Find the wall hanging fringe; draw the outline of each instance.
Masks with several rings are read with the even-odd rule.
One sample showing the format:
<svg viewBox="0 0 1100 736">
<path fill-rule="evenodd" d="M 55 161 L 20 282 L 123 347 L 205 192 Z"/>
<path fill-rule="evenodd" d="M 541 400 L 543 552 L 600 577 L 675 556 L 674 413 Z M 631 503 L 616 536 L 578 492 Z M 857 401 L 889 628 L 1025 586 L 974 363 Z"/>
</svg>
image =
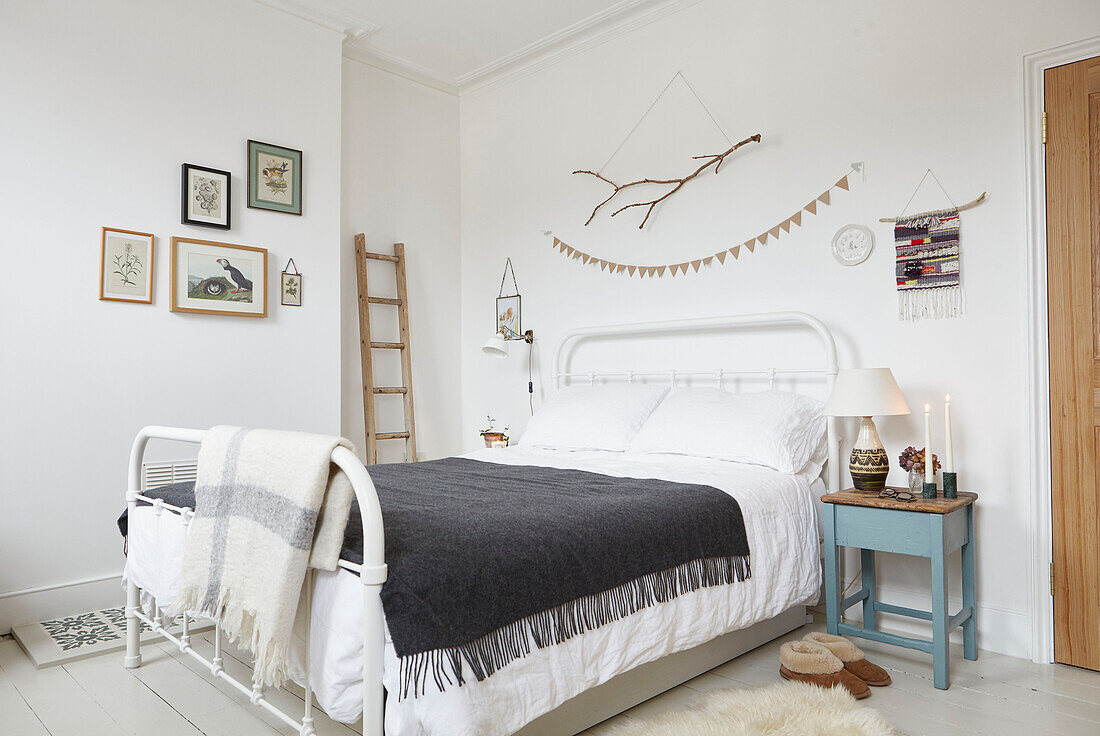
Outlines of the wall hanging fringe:
<svg viewBox="0 0 1100 736">
<path fill-rule="evenodd" d="M 712 266 L 715 262 L 724 266 L 731 255 L 733 260 L 738 259 L 743 249 L 752 253 L 757 245 L 765 245 L 769 240 L 778 240 L 782 235 L 790 232 L 792 227 L 802 225 L 803 213 L 816 214 L 819 207 L 831 205 L 831 192 L 835 189 L 849 191 L 851 175 L 863 171 L 863 162 L 854 162 L 847 173 L 816 197 L 793 214 L 755 237 L 706 257 L 673 264 L 649 265 L 624 264 L 597 257 L 573 247 L 555 236 L 548 230 L 543 231 L 544 235 L 552 238 L 552 247 L 560 253 L 573 260 L 579 260 L 583 265 L 598 266 L 603 271 L 614 274 L 625 274 L 629 277 L 662 277 L 668 274 L 674 277 L 688 272 L 689 268 L 697 272 L 704 266 Z"/>
</svg>

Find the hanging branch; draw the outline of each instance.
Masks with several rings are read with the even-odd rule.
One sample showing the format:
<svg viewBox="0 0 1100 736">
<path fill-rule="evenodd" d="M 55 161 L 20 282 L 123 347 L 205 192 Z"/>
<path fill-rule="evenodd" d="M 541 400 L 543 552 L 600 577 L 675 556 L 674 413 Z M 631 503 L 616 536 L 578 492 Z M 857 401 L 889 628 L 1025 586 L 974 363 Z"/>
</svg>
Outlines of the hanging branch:
<svg viewBox="0 0 1100 736">
<path fill-rule="evenodd" d="M 705 159 L 704 163 L 687 176 L 678 179 L 656 180 L 647 178 L 620 185 L 596 172 L 585 170 L 575 170 L 572 174 L 589 174 L 611 185 L 614 189 L 611 195 L 597 205 L 586 222 L 586 226 L 591 222 L 602 207 L 607 204 L 620 192 L 631 187 L 647 184 L 674 185 L 667 193 L 653 200 L 628 204 L 611 213 L 613 217 L 630 208 L 647 206 L 648 210 L 639 227 L 643 228 L 657 204 L 668 198 L 690 181 L 713 165 L 715 175 L 719 170 L 721 165 L 728 156 L 741 147 L 751 142 L 760 142 L 761 134 L 755 134 L 735 144 L 721 154 L 694 156 L 693 160 Z"/>
</svg>

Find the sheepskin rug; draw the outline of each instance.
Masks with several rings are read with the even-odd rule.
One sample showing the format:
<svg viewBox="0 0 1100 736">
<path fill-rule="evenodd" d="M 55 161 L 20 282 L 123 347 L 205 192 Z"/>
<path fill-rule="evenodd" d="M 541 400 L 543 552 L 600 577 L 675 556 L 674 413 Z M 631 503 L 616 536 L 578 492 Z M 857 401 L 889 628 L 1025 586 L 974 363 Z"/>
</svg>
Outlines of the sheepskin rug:
<svg viewBox="0 0 1100 736">
<path fill-rule="evenodd" d="M 806 683 L 785 682 L 762 688 L 717 690 L 701 694 L 689 709 L 664 712 L 648 719 L 623 720 L 600 731 L 608 736 L 893 736 L 896 731 L 874 710 L 860 704 L 842 688 L 827 689 Z"/>
</svg>

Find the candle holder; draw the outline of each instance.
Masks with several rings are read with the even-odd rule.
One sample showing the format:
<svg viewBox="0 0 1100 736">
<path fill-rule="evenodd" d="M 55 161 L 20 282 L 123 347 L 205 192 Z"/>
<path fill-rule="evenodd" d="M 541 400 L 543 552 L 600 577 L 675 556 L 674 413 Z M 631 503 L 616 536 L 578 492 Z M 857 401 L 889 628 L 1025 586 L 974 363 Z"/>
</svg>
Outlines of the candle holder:
<svg viewBox="0 0 1100 736">
<path fill-rule="evenodd" d="M 930 482 L 924 481 L 922 488 L 922 498 L 936 498 L 937 494 L 937 487 L 935 482 Z"/>
<path fill-rule="evenodd" d="M 943 482 L 943 492 L 944 498 L 953 499 L 957 498 L 957 474 L 954 472 L 942 472 Z"/>
</svg>

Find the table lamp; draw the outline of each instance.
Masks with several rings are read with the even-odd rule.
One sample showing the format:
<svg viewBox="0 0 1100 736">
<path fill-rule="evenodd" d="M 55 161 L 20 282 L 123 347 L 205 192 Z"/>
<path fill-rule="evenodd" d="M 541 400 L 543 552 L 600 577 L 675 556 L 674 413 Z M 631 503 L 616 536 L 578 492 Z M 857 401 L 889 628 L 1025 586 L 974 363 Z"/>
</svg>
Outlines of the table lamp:
<svg viewBox="0 0 1100 736">
<path fill-rule="evenodd" d="M 858 490 L 883 491 L 890 466 L 889 458 L 878 435 L 872 416 L 905 415 L 911 412 L 889 368 L 840 369 L 831 393 L 826 403 L 824 413 L 828 416 L 862 416 L 859 432 L 851 454 L 849 467 L 853 482 Z"/>
</svg>

